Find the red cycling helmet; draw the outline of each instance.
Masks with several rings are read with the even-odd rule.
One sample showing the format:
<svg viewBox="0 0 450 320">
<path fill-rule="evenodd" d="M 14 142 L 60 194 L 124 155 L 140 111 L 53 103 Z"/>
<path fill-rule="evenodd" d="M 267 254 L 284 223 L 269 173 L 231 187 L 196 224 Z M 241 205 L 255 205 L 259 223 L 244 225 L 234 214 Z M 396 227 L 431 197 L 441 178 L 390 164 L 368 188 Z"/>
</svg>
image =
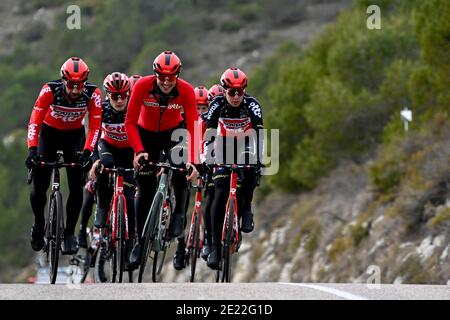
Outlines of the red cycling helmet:
<svg viewBox="0 0 450 320">
<path fill-rule="evenodd" d="M 129 77 L 130 85 L 131 86 L 130 89 L 131 90 L 136 83 L 141 77 L 142 79 L 142 76 L 140 75 L 134 74 L 136 75 L 133 75 Z"/>
<path fill-rule="evenodd" d="M 195 97 L 197 105 L 207 105 L 208 103 L 208 90 L 203 86 L 199 86 L 194 89 L 195 95 Z"/>
<path fill-rule="evenodd" d="M 222 75 L 220 79 L 220 83 L 223 88 L 226 89 L 245 89 L 247 85 L 248 79 L 245 73 L 241 70 L 237 68 L 228 68 Z"/>
<path fill-rule="evenodd" d="M 179 73 L 181 68 L 181 61 L 176 54 L 170 51 L 164 51 L 155 58 L 153 65 L 153 69 L 156 73 L 164 75 L 174 75 Z"/>
<path fill-rule="evenodd" d="M 215 96 L 219 95 L 223 95 L 224 92 L 223 87 L 218 84 L 215 84 L 209 89 L 208 94 L 208 99 L 209 101 L 213 100 Z"/>
<path fill-rule="evenodd" d="M 75 82 L 86 81 L 88 77 L 89 73 L 89 69 L 87 65 L 81 58 L 75 57 L 71 57 L 63 64 L 60 70 L 61 76 L 64 79 Z"/>
<path fill-rule="evenodd" d="M 123 92 L 129 91 L 131 87 L 129 79 L 126 74 L 118 72 L 114 72 L 106 76 L 103 83 L 104 88 L 108 93 Z"/>
</svg>

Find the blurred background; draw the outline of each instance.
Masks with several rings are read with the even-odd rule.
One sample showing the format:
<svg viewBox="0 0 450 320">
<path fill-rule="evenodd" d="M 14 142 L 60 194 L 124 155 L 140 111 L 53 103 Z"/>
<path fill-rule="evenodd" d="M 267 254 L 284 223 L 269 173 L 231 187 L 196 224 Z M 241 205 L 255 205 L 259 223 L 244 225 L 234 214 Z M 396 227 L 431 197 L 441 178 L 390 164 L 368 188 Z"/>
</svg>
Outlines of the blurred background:
<svg viewBox="0 0 450 320">
<path fill-rule="evenodd" d="M 267 128 L 280 129 L 280 170 L 277 175 L 264 177 L 255 199 L 255 232 L 244 236 L 234 281 L 360 282 L 368 279 L 367 268 L 373 264 L 379 269 L 382 283 L 446 283 L 450 277 L 450 171 L 450 130 L 448 113 L 450 105 L 450 2 L 446 0 L 229 0 L 143 0 L 123 1 L 1 0 L 0 5 L 0 97 L 2 114 L 0 121 L 0 282 L 23 282 L 36 273 L 35 256 L 29 245 L 29 232 L 33 219 L 28 199 L 30 188 L 26 184 L 26 130 L 32 107 L 41 87 L 45 82 L 58 78 L 60 65 L 70 56 L 81 56 L 91 68 L 90 81 L 100 86 L 105 75 L 114 71 L 145 75 L 150 74 L 153 58 L 163 50 L 174 50 L 183 61 L 182 77 L 193 84 L 209 86 L 218 82 L 220 75 L 228 66 L 239 66 L 250 76 L 248 92 L 260 100 Z M 81 29 L 69 30 L 66 25 L 68 5 L 77 4 L 81 10 Z M 377 4 L 381 10 L 381 29 L 367 29 L 367 6 Z M 413 111 L 413 122 L 405 133 L 399 113 L 405 106 Z M 186 275 L 167 268 L 166 281 L 186 281 Z"/>
</svg>

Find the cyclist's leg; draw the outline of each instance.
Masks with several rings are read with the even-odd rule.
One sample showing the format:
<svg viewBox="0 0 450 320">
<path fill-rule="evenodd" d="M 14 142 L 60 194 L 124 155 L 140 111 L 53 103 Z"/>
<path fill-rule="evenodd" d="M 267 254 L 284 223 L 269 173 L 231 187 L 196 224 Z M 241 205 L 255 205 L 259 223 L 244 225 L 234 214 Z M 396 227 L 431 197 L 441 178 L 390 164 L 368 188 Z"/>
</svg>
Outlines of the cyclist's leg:
<svg viewBox="0 0 450 320">
<path fill-rule="evenodd" d="M 134 202 L 136 186 L 132 172 L 129 172 L 124 175 L 124 192 L 126 199 L 127 208 L 128 222 L 129 238 L 132 239 L 135 237 L 135 231 L 136 227 L 135 218 L 135 202 Z M 117 151 L 117 157 L 115 154 L 115 161 L 117 166 L 125 168 L 133 168 L 133 163 L 134 153 L 132 148 L 125 148 Z"/>
<path fill-rule="evenodd" d="M 51 174 L 51 168 L 45 167 L 40 167 L 35 169 L 34 177 L 32 183 L 32 190 L 30 194 L 30 201 L 34 217 L 34 225 L 32 231 L 32 245 L 35 250 L 39 251 L 43 244 L 43 237 L 45 225 L 45 215 L 44 211 L 47 202 L 47 198 L 46 194 L 50 184 Z M 51 162 L 56 160 L 56 149 L 51 128 L 46 125 L 43 125 L 39 139 L 38 153 L 42 158 L 43 161 Z"/>
<path fill-rule="evenodd" d="M 219 169 L 214 173 L 213 178 L 215 191 L 214 192 L 214 198 L 211 209 L 212 248 L 211 253 L 208 258 L 208 266 L 214 269 L 218 268 L 218 263 L 220 258 L 221 246 L 221 242 L 223 225 L 225 214 L 226 205 L 229 195 L 229 191 L 230 175 L 228 171 L 224 169 Z"/>
<path fill-rule="evenodd" d="M 86 184 L 83 190 L 83 202 L 81 210 L 81 215 L 80 230 L 83 229 L 85 230 L 88 225 L 90 217 L 91 217 L 92 213 L 93 206 L 95 202 L 95 193 L 94 195 L 95 190 L 92 189 L 93 181 L 89 180 Z"/>
<path fill-rule="evenodd" d="M 239 172 L 239 187 L 237 192 L 239 213 L 239 217 L 242 218 L 241 230 L 247 233 L 252 231 L 254 227 L 253 218 L 253 214 L 251 209 L 251 205 L 254 191 L 256 187 L 256 183 L 257 179 L 254 167 L 249 169 L 244 169 Z M 251 161 L 250 163 L 255 163 L 255 161 L 251 160 L 253 153 L 247 147 L 246 150 L 241 153 L 241 159 L 242 163 L 248 163 Z"/>
<path fill-rule="evenodd" d="M 203 217 L 205 232 L 205 241 L 202 252 L 202 258 L 206 260 L 211 251 L 212 236 L 211 217 L 211 208 L 214 198 L 214 183 L 211 178 L 207 178 L 206 184 L 205 197 L 205 207 L 203 211 Z"/>
<path fill-rule="evenodd" d="M 188 184 L 186 178 L 186 173 L 175 171 L 172 174 L 172 180 L 171 180 L 174 190 L 175 202 L 175 206 L 172 221 L 169 230 L 170 235 L 174 237 L 178 237 L 182 245 L 184 244 L 184 231 L 187 221 L 186 216 L 189 193 L 188 188 Z M 164 140 L 164 144 L 165 146 L 164 151 L 170 163 L 174 166 L 185 167 L 185 163 L 187 162 L 187 149 L 184 142 L 176 142 Z"/>
<path fill-rule="evenodd" d="M 110 183 L 110 175 L 106 173 L 100 173 L 97 177 L 97 209 L 95 217 L 95 226 L 98 228 L 102 228 L 106 227 L 107 214 L 108 214 L 113 193 Z M 99 159 L 102 165 L 107 168 L 113 168 L 115 163 L 114 150 L 105 140 L 100 140 L 98 144 L 99 155 Z"/>
<path fill-rule="evenodd" d="M 136 210 L 135 208 L 137 225 L 138 237 L 141 238 L 143 230 L 157 187 L 156 169 L 139 171 L 136 182 L 137 184 L 138 192 L 136 196 Z M 160 154 L 161 150 L 160 139 L 160 134 L 158 133 L 148 131 L 139 127 L 138 128 L 142 143 L 145 150 L 149 155 L 149 162 L 156 162 L 160 161 Z"/>
<path fill-rule="evenodd" d="M 73 236 L 80 212 L 83 200 L 83 187 L 85 183 L 84 176 L 82 168 L 77 167 L 75 168 L 66 168 L 69 189 L 69 193 L 66 205 L 67 218 L 66 225 L 65 234 Z M 61 144 L 61 148 L 64 153 L 64 162 L 78 162 L 78 152 L 80 152 L 84 146 L 85 138 L 84 126 L 82 128 L 70 131 L 61 136 L 62 139 Z"/>
<path fill-rule="evenodd" d="M 80 229 L 78 239 L 80 247 L 87 247 L 87 231 L 86 229 L 88 225 L 90 217 L 91 217 L 92 213 L 93 206 L 95 202 L 94 190 L 92 188 L 93 181 L 89 180 L 85 186 L 83 192 L 83 202 L 81 210 L 81 216 Z"/>
</svg>

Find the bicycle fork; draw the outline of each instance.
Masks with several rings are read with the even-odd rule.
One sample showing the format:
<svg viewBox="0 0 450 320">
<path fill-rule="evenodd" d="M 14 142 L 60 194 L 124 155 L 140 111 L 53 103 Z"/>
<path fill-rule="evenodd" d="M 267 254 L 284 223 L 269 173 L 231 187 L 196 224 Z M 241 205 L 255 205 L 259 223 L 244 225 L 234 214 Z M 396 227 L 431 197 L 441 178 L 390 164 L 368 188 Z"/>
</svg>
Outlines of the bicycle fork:
<svg viewBox="0 0 450 320">
<path fill-rule="evenodd" d="M 225 243 L 225 241 L 229 241 L 232 246 L 232 253 L 236 252 L 235 251 L 235 244 L 239 242 L 238 221 L 238 215 L 237 198 L 236 194 L 237 190 L 237 173 L 233 171 L 230 178 L 230 196 L 228 199 L 225 212 L 226 216 L 225 219 L 225 223 L 223 224 L 222 235 L 222 243 Z M 234 219 L 233 220 L 233 235 L 231 239 L 225 239 L 226 232 L 228 227 L 228 223 L 230 218 Z M 230 212 L 230 202 L 233 200 L 234 203 L 233 212 Z M 234 235 L 234 240 L 232 239 Z"/>
</svg>

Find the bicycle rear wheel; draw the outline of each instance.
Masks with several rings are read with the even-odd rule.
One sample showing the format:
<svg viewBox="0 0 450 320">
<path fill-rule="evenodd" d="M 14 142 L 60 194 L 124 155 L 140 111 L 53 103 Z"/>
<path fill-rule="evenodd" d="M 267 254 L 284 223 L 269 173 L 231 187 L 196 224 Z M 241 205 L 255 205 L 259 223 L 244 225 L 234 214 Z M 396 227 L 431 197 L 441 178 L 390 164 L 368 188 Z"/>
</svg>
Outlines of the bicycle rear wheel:
<svg viewBox="0 0 450 320">
<path fill-rule="evenodd" d="M 108 281 L 108 279 L 112 279 L 112 277 L 111 270 L 105 270 L 105 266 L 106 262 L 108 259 L 108 255 L 106 245 L 102 243 L 103 244 L 100 244 L 95 253 L 94 274 L 94 282 L 97 283 L 104 283 Z M 104 275 L 104 278 L 101 276 Z"/>
<path fill-rule="evenodd" d="M 197 259 L 199 255 L 200 237 L 200 213 L 197 213 L 195 220 L 195 223 L 193 239 L 193 244 L 192 248 L 189 249 L 189 253 L 190 275 L 190 282 L 194 282 L 195 278 L 196 265 Z"/>
<path fill-rule="evenodd" d="M 86 251 L 83 257 L 82 258 L 82 262 L 80 266 L 82 274 L 81 276 L 80 283 L 84 283 L 89 273 L 91 262 L 91 254 L 87 248 Z"/>
<path fill-rule="evenodd" d="M 164 265 L 168 247 L 167 243 L 164 241 L 163 249 L 160 251 L 155 251 L 154 254 L 153 259 L 152 280 L 154 282 L 159 282 L 161 281 L 161 277 L 162 269 Z"/>
<path fill-rule="evenodd" d="M 105 253 L 106 259 L 110 261 L 109 262 L 110 278 L 112 283 L 116 282 L 117 273 L 118 269 L 117 250 L 117 246 L 115 246 L 115 244 L 112 239 L 112 224 L 115 222 L 111 221 L 108 229 L 107 246 L 107 250 Z"/>
<path fill-rule="evenodd" d="M 155 197 L 153 202 L 149 213 L 148 220 L 146 223 L 144 231 L 144 238 L 143 236 L 144 244 L 142 250 L 140 267 L 139 270 L 138 282 L 141 283 L 143 279 L 143 277 L 148 259 L 150 255 L 154 239 L 157 220 L 159 217 L 160 210 L 163 203 L 163 199 L 162 194 L 158 192 Z"/>
<path fill-rule="evenodd" d="M 49 228 L 48 241 L 49 266 L 49 270 L 50 280 L 51 284 L 55 284 L 57 277 L 59 260 L 59 256 L 61 244 L 61 240 L 63 236 L 64 231 L 63 220 L 63 216 L 62 197 L 60 191 L 55 191 L 50 198 L 49 209 L 48 224 Z"/>
</svg>

